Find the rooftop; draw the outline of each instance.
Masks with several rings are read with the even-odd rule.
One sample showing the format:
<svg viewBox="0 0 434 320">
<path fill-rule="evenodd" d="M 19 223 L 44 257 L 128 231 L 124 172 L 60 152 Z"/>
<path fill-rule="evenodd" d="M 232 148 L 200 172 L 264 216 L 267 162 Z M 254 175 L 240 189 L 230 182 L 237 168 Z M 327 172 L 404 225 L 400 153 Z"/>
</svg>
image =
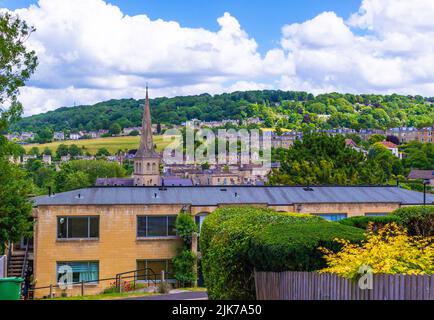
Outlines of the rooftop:
<svg viewBox="0 0 434 320">
<path fill-rule="evenodd" d="M 34 198 L 35 206 L 54 205 L 141 205 L 164 204 L 184 204 L 199 206 L 215 206 L 221 204 L 256 204 L 281 205 L 311 203 L 382 203 L 423 204 L 423 193 L 390 186 L 315 186 L 311 187 L 313 191 L 305 191 L 306 187 L 298 186 L 289 187 L 281 186 L 220 186 L 196 186 L 192 187 L 95 187 L 67 192 L 51 196 L 42 196 Z M 427 203 L 434 203 L 434 195 L 426 194 Z"/>
<path fill-rule="evenodd" d="M 409 175 L 408 178 L 411 179 L 434 179 L 434 170 L 412 170 Z"/>
</svg>

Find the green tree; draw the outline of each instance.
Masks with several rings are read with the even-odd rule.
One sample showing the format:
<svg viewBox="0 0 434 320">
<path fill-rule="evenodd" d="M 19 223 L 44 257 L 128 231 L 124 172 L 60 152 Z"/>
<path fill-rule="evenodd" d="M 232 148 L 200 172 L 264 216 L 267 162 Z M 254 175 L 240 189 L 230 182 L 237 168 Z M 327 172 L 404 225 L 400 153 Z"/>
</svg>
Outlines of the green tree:
<svg viewBox="0 0 434 320">
<path fill-rule="evenodd" d="M 39 130 L 36 135 L 36 142 L 40 144 L 49 143 L 53 141 L 53 131 L 47 128 L 42 128 L 44 129 Z"/>
<path fill-rule="evenodd" d="M 57 157 L 60 158 L 64 156 L 67 156 L 69 154 L 69 150 L 68 146 L 64 144 L 60 144 L 57 149 L 56 152 Z"/>
<path fill-rule="evenodd" d="M 122 130 L 121 126 L 117 123 L 113 123 L 110 127 L 109 131 L 111 135 L 116 135 L 120 134 Z"/>
<path fill-rule="evenodd" d="M 106 157 L 111 155 L 109 151 L 105 148 L 101 148 L 97 151 L 96 156 L 99 157 Z"/>
<path fill-rule="evenodd" d="M 11 164 L 5 159 L 0 156 L 0 252 L 1 254 L 3 245 L 9 242 L 14 242 L 18 241 L 24 236 L 31 236 L 32 222 L 31 215 L 32 205 L 28 200 L 28 196 L 32 190 L 32 186 L 26 178 L 24 172 L 20 170 L 17 166 Z"/>
<path fill-rule="evenodd" d="M 88 187 L 91 185 L 89 175 L 86 173 L 81 171 L 77 171 L 75 172 L 71 172 L 66 174 L 64 185 L 62 187 L 62 191 L 69 191 Z"/>
<path fill-rule="evenodd" d="M 176 221 L 176 231 L 178 236 L 180 236 L 183 241 L 185 247 L 189 248 L 191 246 L 192 238 L 194 232 L 197 232 L 197 226 L 192 216 L 188 213 L 180 213 L 177 218 Z"/>
<path fill-rule="evenodd" d="M 15 121 L 21 116 L 23 109 L 21 103 L 18 101 L 19 89 L 24 86 L 26 82 L 34 72 L 37 66 L 37 58 L 34 51 L 28 51 L 25 45 L 26 40 L 35 29 L 27 25 L 27 23 L 19 18 L 8 13 L 0 13 L 0 131 L 6 129 L 10 123 Z"/>
<path fill-rule="evenodd" d="M 43 152 L 44 155 L 50 155 L 51 157 L 52 153 L 52 152 L 50 148 L 46 147 Z"/>
<path fill-rule="evenodd" d="M 369 139 L 369 143 L 372 144 L 373 144 L 384 141 L 387 138 L 383 135 L 379 134 L 373 134 Z"/>
<path fill-rule="evenodd" d="M 30 155 L 40 156 L 40 151 L 38 147 L 32 147 L 29 152 Z"/>
<path fill-rule="evenodd" d="M 72 157 L 76 157 L 82 155 L 82 149 L 80 149 L 77 145 L 73 144 L 69 146 L 68 151 L 70 156 Z"/>
<path fill-rule="evenodd" d="M 60 168 L 60 172 L 57 173 L 55 180 L 56 192 L 61 192 L 75 189 L 76 187 L 81 188 L 88 187 L 95 184 L 97 178 L 125 177 L 126 173 L 125 169 L 117 163 L 103 160 L 90 161 L 84 160 L 74 160 L 63 164 Z M 85 174 L 85 179 L 80 183 L 77 182 L 80 175 L 76 175 L 77 171 Z M 74 179 L 74 182 L 68 182 L 70 178 Z"/>
<path fill-rule="evenodd" d="M 140 134 L 140 132 L 136 130 L 132 130 L 134 131 L 130 132 L 129 136 L 139 136 Z"/>
</svg>

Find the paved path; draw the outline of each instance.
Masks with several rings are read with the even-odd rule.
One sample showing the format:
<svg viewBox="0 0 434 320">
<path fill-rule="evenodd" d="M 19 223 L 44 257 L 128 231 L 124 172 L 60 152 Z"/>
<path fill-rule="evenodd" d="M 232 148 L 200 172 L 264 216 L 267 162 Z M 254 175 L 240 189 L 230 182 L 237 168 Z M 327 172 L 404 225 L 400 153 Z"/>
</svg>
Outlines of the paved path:
<svg viewBox="0 0 434 320">
<path fill-rule="evenodd" d="M 164 295 L 148 296 L 143 297 L 127 298 L 124 300 L 207 300 L 208 298 L 207 293 L 205 292 L 193 292 L 185 291 L 187 292 L 183 292 L 177 293 Z"/>
</svg>

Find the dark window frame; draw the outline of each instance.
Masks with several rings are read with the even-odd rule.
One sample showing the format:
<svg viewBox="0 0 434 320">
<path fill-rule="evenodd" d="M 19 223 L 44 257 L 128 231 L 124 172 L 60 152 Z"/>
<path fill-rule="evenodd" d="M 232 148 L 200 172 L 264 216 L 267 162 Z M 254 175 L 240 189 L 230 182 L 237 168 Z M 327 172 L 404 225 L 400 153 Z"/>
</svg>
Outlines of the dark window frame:
<svg viewBox="0 0 434 320">
<path fill-rule="evenodd" d="M 86 260 L 82 261 L 56 261 L 56 283 L 59 282 L 59 274 L 58 269 L 59 271 L 59 265 L 78 264 L 83 264 L 85 263 L 89 265 L 92 264 L 96 264 L 97 266 L 97 279 L 95 280 L 88 281 L 84 284 L 87 285 L 98 285 L 100 281 L 100 261 L 96 260 Z M 73 286 L 80 285 L 80 282 L 73 282 Z"/>
<path fill-rule="evenodd" d="M 57 216 L 56 224 L 57 230 L 56 235 L 56 239 L 59 240 L 63 241 L 70 240 L 80 240 L 84 239 L 91 240 L 99 240 L 100 238 L 100 216 L 91 215 L 89 216 Z M 69 237 L 69 221 L 72 219 L 81 219 L 87 218 L 87 237 Z M 96 219 L 97 221 L 97 229 L 98 233 L 97 237 L 91 237 L 91 219 Z M 59 237 L 60 221 L 61 218 L 65 219 L 66 227 L 66 235 L 63 237 Z"/>
<path fill-rule="evenodd" d="M 177 231 L 173 230 L 173 234 L 170 234 L 170 228 L 169 228 L 171 224 L 169 220 L 170 218 L 174 218 L 173 224 L 176 220 L 177 216 L 175 215 L 138 215 L 136 221 L 136 237 L 140 239 L 153 238 L 172 238 L 177 237 L 176 232 Z M 166 218 L 165 228 L 166 230 L 166 234 L 164 235 L 149 235 L 149 228 L 148 219 L 151 218 Z M 141 219 L 145 219 L 145 235 L 139 235 L 144 231 L 139 231 L 139 227 L 141 223 L 138 221 Z"/>
<path fill-rule="evenodd" d="M 137 258 L 136 263 L 137 270 L 143 270 L 139 268 L 139 263 L 142 262 L 146 265 L 145 266 L 146 273 L 142 275 L 140 274 L 136 274 L 136 280 L 139 281 L 154 281 L 154 277 L 150 278 L 151 274 L 148 273 L 148 269 L 151 269 L 155 274 L 157 278 L 156 277 L 157 282 L 161 281 L 161 275 L 151 268 L 149 268 L 149 262 L 165 262 L 166 266 L 165 267 L 165 273 L 169 273 L 166 275 L 166 279 L 169 280 L 174 280 L 173 263 L 171 259 L 138 259 Z M 138 278 L 143 276 L 145 279 L 149 279 L 147 280 L 141 280 Z"/>
<path fill-rule="evenodd" d="M 317 213 L 313 215 L 315 215 L 321 217 L 326 220 L 331 222 L 335 222 L 348 218 L 348 213 Z M 325 218 L 324 216 L 339 216 L 342 218 L 335 220 L 330 220 Z"/>
</svg>

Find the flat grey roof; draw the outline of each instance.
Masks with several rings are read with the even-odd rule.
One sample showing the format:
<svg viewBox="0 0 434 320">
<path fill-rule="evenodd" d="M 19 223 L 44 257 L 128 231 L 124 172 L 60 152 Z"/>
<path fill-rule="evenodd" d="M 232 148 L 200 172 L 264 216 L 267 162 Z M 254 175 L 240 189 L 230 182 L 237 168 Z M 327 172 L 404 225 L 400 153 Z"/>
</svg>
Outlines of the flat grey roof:
<svg viewBox="0 0 434 320">
<path fill-rule="evenodd" d="M 311 187 L 314 191 L 305 191 L 305 187 L 235 186 L 207 187 L 196 186 L 192 187 L 95 187 L 62 193 L 51 196 L 41 196 L 33 198 L 35 206 L 54 205 L 143 205 L 166 204 L 181 204 L 199 206 L 213 206 L 221 204 L 258 204 L 279 205 L 313 203 L 390 203 L 413 204 L 423 204 L 423 193 L 403 189 L 389 186 L 370 187 L 354 186 L 329 186 Z M 434 195 L 427 193 L 426 198 L 428 204 L 434 203 Z"/>
</svg>

